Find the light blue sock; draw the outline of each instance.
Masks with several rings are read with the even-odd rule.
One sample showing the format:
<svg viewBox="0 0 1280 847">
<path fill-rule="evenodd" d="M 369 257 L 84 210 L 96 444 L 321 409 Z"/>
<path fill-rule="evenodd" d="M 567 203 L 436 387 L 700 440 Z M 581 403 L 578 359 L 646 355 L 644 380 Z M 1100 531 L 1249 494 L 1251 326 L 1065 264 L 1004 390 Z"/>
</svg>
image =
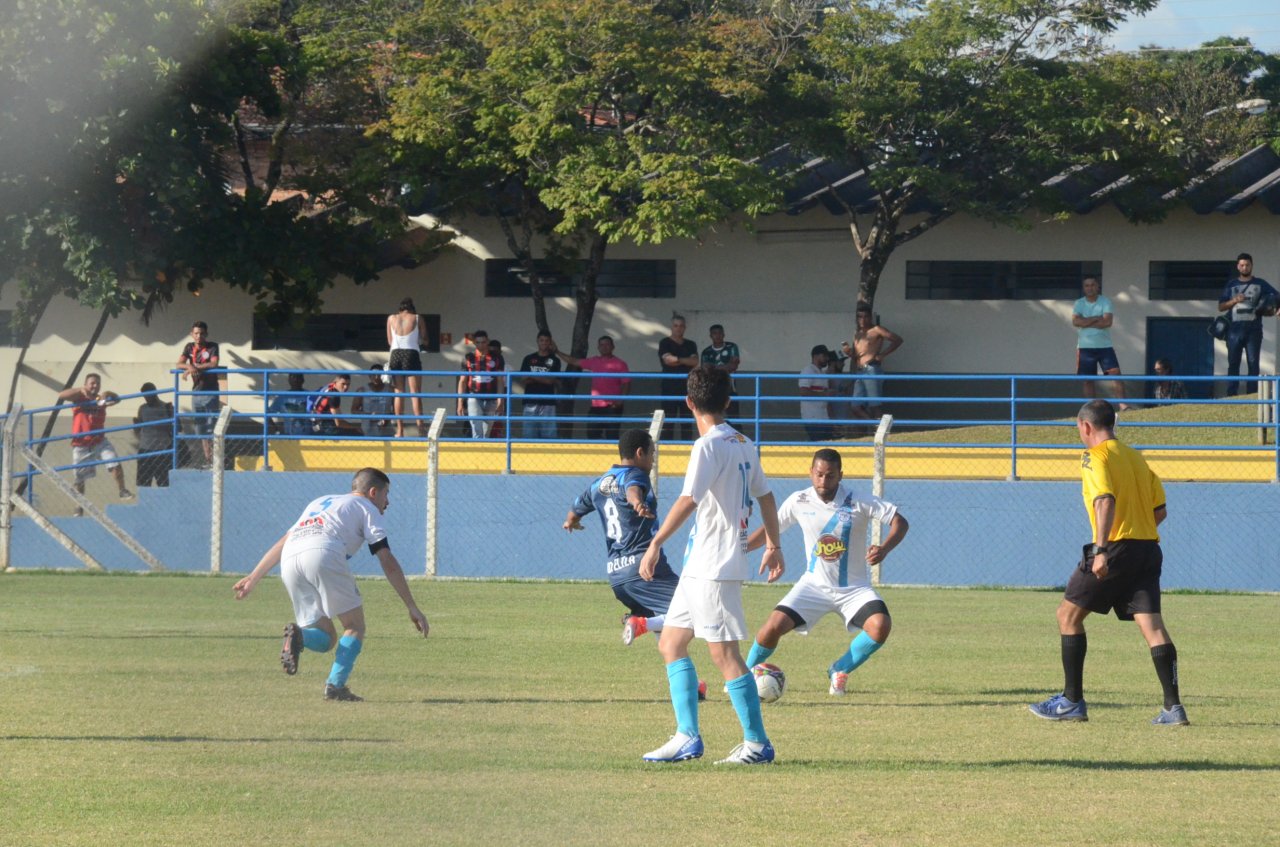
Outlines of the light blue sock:
<svg viewBox="0 0 1280 847">
<path fill-rule="evenodd" d="M 762 717 L 760 701 L 753 674 L 748 673 L 727 682 L 728 693 L 743 729 L 745 741 L 758 743 L 767 743 Z"/>
<path fill-rule="evenodd" d="M 305 649 L 321 653 L 326 652 L 330 649 L 331 643 L 330 636 L 324 631 L 313 627 L 302 629 L 303 641 L 303 645 Z"/>
<path fill-rule="evenodd" d="M 881 648 L 882 643 L 877 642 L 864 632 L 860 632 L 851 642 L 850 649 L 846 652 L 831 665 L 830 670 L 850 673 L 862 664 L 874 653 Z"/>
<path fill-rule="evenodd" d="M 767 660 L 774 652 L 776 648 L 766 648 L 757 641 L 753 643 L 746 659 L 746 663 L 749 670 L 758 664 Z"/>
<path fill-rule="evenodd" d="M 692 660 L 687 656 L 666 665 L 671 699 L 675 713 L 678 732 L 691 736 L 699 736 L 698 711 L 698 677 Z"/>
<path fill-rule="evenodd" d="M 328 684 L 336 686 L 344 686 L 351 672 L 355 662 L 362 648 L 362 641 L 355 636 L 343 635 L 339 640 L 335 653 L 335 657 L 328 680 Z"/>
</svg>

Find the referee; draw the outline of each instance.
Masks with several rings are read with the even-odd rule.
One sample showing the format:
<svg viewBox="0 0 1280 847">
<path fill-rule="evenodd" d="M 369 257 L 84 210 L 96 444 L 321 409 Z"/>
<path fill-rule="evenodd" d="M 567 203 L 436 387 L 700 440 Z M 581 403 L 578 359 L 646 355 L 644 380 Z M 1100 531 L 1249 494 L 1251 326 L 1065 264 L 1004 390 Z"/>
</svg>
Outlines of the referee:
<svg viewBox="0 0 1280 847">
<path fill-rule="evenodd" d="M 1035 716 L 1056 721 L 1088 721 L 1087 707 L 1083 694 L 1083 670 L 1087 647 L 1084 619 L 1092 612 L 1106 614 L 1113 609 L 1120 620 L 1135 620 L 1148 644 L 1164 696 L 1163 708 L 1151 723 L 1163 726 L 1188 725 L 1189 721 L 1179 698 L 1177 675 L 1177 653 L 1160 613 L 1160 581 L 1162 558 L 1157 527 L 1167 516 L 1161 479 L 1150 469 L 1140 453 L 1115 438 L 1115 409 L 1105 399 L 1086 402 L 1077 415 L 1077 428 L 1085 448 L 1081 461 L 1084 501 L 1093 531 L 1093 542 L 1085 547 L 1080 566 L 1073 572 L 1057 611 L 1065 681 L 1062 693 L 1028 707 Z"/>
</svg>

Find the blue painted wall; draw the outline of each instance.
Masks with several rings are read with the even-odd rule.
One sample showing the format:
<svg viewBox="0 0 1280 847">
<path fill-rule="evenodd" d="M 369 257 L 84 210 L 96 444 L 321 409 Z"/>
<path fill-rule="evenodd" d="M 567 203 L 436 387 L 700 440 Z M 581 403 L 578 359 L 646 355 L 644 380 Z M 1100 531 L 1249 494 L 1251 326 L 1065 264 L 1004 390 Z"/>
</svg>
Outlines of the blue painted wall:
<svg viewBox="0 0 1280 847">
<path fill-rule="evenodd" d="M 911 522 L 911 533 L 885 564 L 884 581 L 897 584 L 1048 586 L 1064 584 L 1090 534 L 1078 484 L 1043 482 L 953 482 L 889 480 L 885 492 Z M 587 531 L 570 536 L 560 528 L 570 503 L 589 481 L 580 477 L 455 475 L 441 477 L 439 572 L 440 576 L 603 579 L 604 537 L 595 515 L 586 518 Z M 1167 483 L 1170 518 L 1161 528 L 1165 555 L 1164 586 L 1174 588 L 1280 591 L 1280 566 L 1274 530 L 1280 509 L 1280 486 L 1260 484 Z M 348 473 L 228 473 L 226 483 L 223 571 L 248 572 L 312 497 L 349 489 Z M 209 570 L 211 481 L 207 472 L 179 471 L 169 489 L 142 489 L 137 505 L 110 505 L 107 512 L 173 570 Z M 425 476 L 395 474 L 387 519 L 392 547 L 409 574 L 422 574 L 425 560 Z M 17 567 L 80 568 L 79 562 L 26 519 L 16 517 L 12 560 Z M 145 570 L 141 562 L 89 518 L 59 518 L 54 521 L 111 570 Z M 791 582 L 804 565 L 798 529 L 783 538 Z M 363 552 L 350 561 L 357 574 L 380 574 L 375 558 Z M 663 477 L 660 492 L 662 511 L 678 493 L 681 479 Z M 806 484 L 800 480 L 777 480 L 773 488 L 779 500 Z M 687 535 L 681 532 L 666 547 L 677 570 Z M 858 492 L 870 491 L 865 481 L 850 482 Z"/>
</svg>

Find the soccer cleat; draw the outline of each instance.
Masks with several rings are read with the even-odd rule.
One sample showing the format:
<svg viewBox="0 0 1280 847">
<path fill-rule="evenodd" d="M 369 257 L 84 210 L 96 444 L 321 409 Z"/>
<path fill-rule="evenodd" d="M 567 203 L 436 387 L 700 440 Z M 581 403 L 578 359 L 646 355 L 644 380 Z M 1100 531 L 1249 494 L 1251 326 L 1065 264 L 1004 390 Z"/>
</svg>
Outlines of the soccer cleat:
<svg viewBox="0 0 1280 847">
<path fill-rule="evenodd" d="M 698 682 L 698 701 L 704 701 L 707 699 L 707 685 L 706 681 L 700 679 Z"/>
<path fill-rule="evenodd" d="M 829 695 L 836 696 L 844 696 L 846 693 L 846 687 L 849 675 L 848 673 L 832 670 L 830 673 Z"/>
<path fill-rule="evenodd" d="M 1150 722 L 1154 725 L 1161 726 L 1185 726 L 1190 724 L 1184 708 L 1181 704 L 1176 704 L 1168 709 L 1162 709 L 1160 713 Z"/>
<path fill-rule="evenodd" d="M 677 731 L 666 744 L 644 755 L 643 760 L 647 762 L 660 762 L 671 763 L 701 758 L 704 752 L 704 745 L 700 736 L 691 736 Z"/>
<path fill-rule="evenodd" d="M 751 765 L 770 764 L 774 762 L 775 752 L 771 743 L 767 742 L 763 744 L 745 741 L 735 747 L 726 758 L 719 760 L 714 764 L 734 764 Z"/>
<path fill-rule="evenodd" d="M 1045 719 L 1059 721 L 1072 721 L 1083 722 L 1088 720 L 1087 713 L 1087 704 L 1083 698 L 1078 702 L 1069 701 L 1063 694 L 1057 694 L 1043 702 L 1029 705 L 1029 710 L 1037 716 Z"/>
<path fill-rule="evenodd" d="M 324 693 L 325 700 L 352 702 L 361 702 L 365 699 L 350 691 L 346 685 L 338 686 L 326 683 Z"/>
<path fill-rule="evenodd" d="M 298 667 L 298 661 L 303 648 L 303 638 L 301 629 L 294 623 L 285 625 L 283 637 L 283 644 L 280 656 L 281 665 L 286 674 L 293 675 L 297 673 Z"/>
<path fill-rule="evenodd" d="M 622 642 L 624 646 L 628 646 L 633 642 L 635 638 L 648 632 L 647 622 L 646 618 L 639 616 L 628 616 L 623 620 Z"/>
</svg>

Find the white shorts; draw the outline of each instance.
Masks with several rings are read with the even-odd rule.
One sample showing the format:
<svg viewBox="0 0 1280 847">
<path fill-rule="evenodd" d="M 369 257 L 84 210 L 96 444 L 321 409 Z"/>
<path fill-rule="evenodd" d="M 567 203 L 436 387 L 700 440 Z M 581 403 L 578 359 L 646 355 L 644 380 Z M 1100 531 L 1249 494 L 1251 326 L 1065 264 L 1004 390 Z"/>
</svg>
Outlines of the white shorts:
<svg viewBox="0 0 1280 847">
<path fill-rule="evenodd" d="M 693 630 L 695 636 L 709 642 L 743 641 L 747 634 L 742 598 L 742 582 L 730 580 L 711 580 L 682 576 L 676 588 L 665 617 L 664 627 L 673 627 Z"/>
<path fill-rule="evenodd" d="M 320 548 L 301 551 L 283 558 L 281 564 L 281 576 L 292 602 L 297 624 L 304 627 L 313 624 L 323 617 L 333 619 L 362 605 L 361 595 L 342 553 Z"/>
<path fill-rule="evenodd" d="M 109 471 L 119 468 L 118 455 L 109 440 L 104 437 L 103 440 L 91 446 L 73 446 L 72 451 L 73 464 L 80 465 L 81 463 L 101 460 L 106 462 L 105 467 Z M 75 467 L 75 482 L 82 482 L 96 476 L 97 466 Z"/>
<path fill-rule="evenodd" d="M 800 616 L 804 621 L 804 625 L 797 625 L 796 630 L 802 634 L 807 634 L 821 618 L 830 613 L 840 614 L 848 632 L 856 628 L 851 624 L 859 611 L 868 603 L 882 599 L 870 586 L 855 586 L 844 588 L 835 588 L 817 584 L 801 578 L 777 605 L 786 607 Z"/>
</svg>

